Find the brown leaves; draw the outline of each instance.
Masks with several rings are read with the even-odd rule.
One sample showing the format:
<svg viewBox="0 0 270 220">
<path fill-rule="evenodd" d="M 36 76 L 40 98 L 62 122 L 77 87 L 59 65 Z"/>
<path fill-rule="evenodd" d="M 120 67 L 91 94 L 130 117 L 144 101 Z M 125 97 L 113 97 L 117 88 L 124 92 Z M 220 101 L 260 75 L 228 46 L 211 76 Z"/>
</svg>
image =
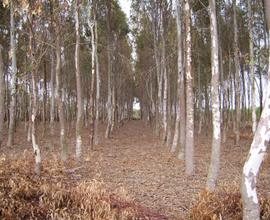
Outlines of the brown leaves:
<svg viewBox="0 0 270 220">
<path fill-rule="evenodd" d="M 195 205 L 190 211 L 189 217 L 193 220 L 217 220 L 221 219 L 232 220 L 242 220 L 242 203 L 241 199 L 240 190 L 235 187 L 228 187 L 228 188 L 214 192 L 204 191 L 200 193 L 198 201 Z M 261 212 L 261 219 L 269 219 L 270 215 L 270 198 L 260 198 Z"/>
<path fill-rule="evenodd" d="M 155 214 L 141 206 L 137 206 L 134 202 L 130 202 L 125 198 L 117 196 L 107 189 L 104 183 L 95 180 L 71 182 L 66 180 L 72 178 L 67 176 L 66 172 L 62 171 L 66 169 L 56 158 L 51 155 L 47 156 L 43 164 L 44 168 L 40 177 L 35 176 L 31 171 L 33 161 L 29 161 L 30 154 L 27 157 L 13 161 L 4 159 L 0 161 L 4 161 L 1 167 L 3 172 L 1 176 L 0 187 L 0 219 L 91 219 L 101 220 L 122 219 L 151 219 L 151 216 L 159 216 L 153 219 L 166 219 L 164 216 Z M 69 165 L 74 163 L 70 161 Z"/>
</svg>

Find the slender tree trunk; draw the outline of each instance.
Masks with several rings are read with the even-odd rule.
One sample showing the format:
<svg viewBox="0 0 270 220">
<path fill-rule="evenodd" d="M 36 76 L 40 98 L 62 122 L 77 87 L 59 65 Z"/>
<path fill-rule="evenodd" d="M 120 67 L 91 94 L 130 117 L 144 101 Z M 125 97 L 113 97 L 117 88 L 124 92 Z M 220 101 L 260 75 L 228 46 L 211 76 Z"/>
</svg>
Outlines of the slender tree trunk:
<svg viewBox="0 0 270 220">
<path fill-rule="evenodd" d="M 219 58 L 218 46 L 219 44 L 218 39 L 217 26 L 216 11 L 216 7 L 215 0 L 209 0 L 210 10 L 210 17 L 211 39 L 211 56 L 212 78 L 211 84 L 212 104 L 212 122 L 213 126 L 212 145 L 212 149 L 211 160 L 208 174 L 207 183 L 207 189 L 212 190 L 215 188 L 217 180 L 220 164 L 220 155 L 221 137 L 220 118 L 221 118 L 220 114 L 219 91 L 219 61 L 218 56 Z"/>
<path fill-rule="evenodd" d="M 42 136 L 44 136 L 46 128 L 46 120 L 47 116 L 46 118 L 47 112 L 47 73 L 46 66 L 46 62 L 44 59 L 43 68 L 44 68 L 43 71 L 43 107 L 42 112 L 43 128 L 43 132 Z"/>
<path fill-rule="evenodd" d="M 192 67 L 192 58 L 191 49 L 192 45 L 191 38 L 191 11 L 190 7 L 189 0 L 185 0 L 184 10 L 185 12 L 186 37 L 186 91 L 187 97 L 186 102 L 186 106 L 188 110 L 186 115 L 186 131 L 185 156 L 186 174 L 190 175 L 193 174 L 194 170 L 194 115 L 194 99 L 193 88 Z"/>
<path fill-rule="evenodd" d="M 62 98 L 61 77 L 61 49 L 60 26 L 59 28 L 60 23 L 58 19 L 56 27 L 56 71 L 55 69 L 56 77 L 56 88 L 55 92 L 58 109 L 58 113 L 60 126 L 60 139 L 61 157 L 64 162 L 65 161 L 67 157 L 67 153 L 66 136 L 65 122 L 64 109 Z"/>
<path fill-rule="evenodd" d="M 4 72 L 4 68 L 2 52 L 3 48 L 1 44 L 0 45 L 0 147 L 1 147 L 3 140 L 3 135 L 4 123 L 5 105 L 5 99 L 4 101 L 5 95 L 5 83 Z"/>
<path fill-rule="evenodd" d="M 89 18 L 89 23 L 91 35 L 91 44 L 92 48 L 91 55 L 91 77 L 90 96 L 90 102 L 89 100 L 90 106 L 90 148 L 93 149 L 94 139 L 94 132 L 95 134 L 94 127 L 94 112 L 95 114 L 94 107 L 94 92 L 95 74 L 95 60 L 96 54 L 95 33 L 95 29 L 94 25 L 96 24 L 95 20 L 94 5 L 93 0 L 92 3 L 89 3 L 89 15 L 90 19 Z"/>
<path fill-rule="evenodd" d="M 270 77 L 270 64 L 268 67 L 268 78 L 267 93 L 264 106 L 261 117 L 252 142 L 248 156 L 243 169 L 241 191 L 243 202 L 243 220 L 260 220 L 260 212 L 259 203 L 256 190 L 257 176 L 258 176 L 260 167 L 264 159 L 266 153 L 270 138 Z M 267 0 L 265 0 L 264 3 L 266 15 L 267 25 L 269 30 L 270 24 L 270 2 Z M 270 54 L 269 56 L 269 63 L 270 61 Z"/>
<path fill-rule="evenodd" d="M 52 49 L 51 52 L 50 56 L 51 62 L 51 71 L 50 88 L 51 92 L 50 107 L 50 130 L 52 136 L 54 133 L 54 127 L 55 113 L 54 115 L 55 107 L 55 56 L 54 49 Z"/>
<path fill-rule="evenodd" d="M 8 137 L 7 146 L 12 146 L 14 143 L 14 139 L 15 121 L 15 117 L 16 97 L 16 92 L 17 72 L 16 49 L 15 30 L 14 11 L 14 9 L 13 0 L 11 0 L 10 3 L 10 51 L 12 63 L 11 70 L 11 98 L 9 110 L 9 122 Z"/>
<path fill-rule="evenodd" d="M 236 134 L 236 145 L 239 145 L 240 137 L 240 126 L 241 114 L 240 91 L 241 84 L 240 79 L 240 69 L 239 52 L 238 33 L 238 28 L 236 14 L 236 0 L 233 0 L 233 11 L 234 29 L 234 54 L 235 72 L 236 89 L 235 93 L 236 99 L 236 126 L 235 130 Z"/>
<path fill-rule="evenodd" d="M 32 109 L 31 122 L 32 120 L 31 127 L 31 134 L 32 144 L 34 152 L 35 158 L 35 172 L 38 176 L 40 174 L 41 162 L 41 155 L 39 146 L 38 146 L 36 121 L 37 117 L 38 109 L 38 98 L 37 77 L 37 69 L 35 61 L 35 52 L 34 31 L 34 22 L 32 18 L 32 13 L 29 17 L 29 51 L 31 63 L 31 71 L 32 91 Z"/>
<path fill-rule="evenodd" d="M 77 98 L 77 111 L 76 130 L 76 157 L 79 162 L 81 156 L 82 150 L 82 136 L 81 131 L 82 133 L 83 119 L 83 107 L 82 98 L 81 83 L 80 64 L 79 65 L 80 59 L 80 37 L 79 26 L 80 28 L 79 21 L 79 9 L 80 1 L 76 0 L 75 7 L 76 7 L 75 12 L 75 20 L 76 38 L 75 57 L 75 62 L 76 78 Z"/>
<path fill-rule="evenodd" d="M 110 22 L 111 16 L 111 2 L 107 2 L 107 18 L 106 22 L 107 28 L 107 49 L 108 67 L 108 91 L 107 110 L 107 126 L 105 136 L 105 138 L 109 139 L 111 131 L 112 127 L 112 119 L 113 115 L 112 110 L 112 48 L 113 50 L 112 45 L 111 26 Z"/>
<path fill-rule="evenodd" d="M 95 45 L 96 43 L 95 52 L 95 58 L 96 64 L 95 62 L 96 68 L 96 105 L 95 122 L 95 129 L 94 127 L 95 132 L 94 137 L 95 135 L 94 141 L 96 145 L 99 144 L 98 132 L 99 130 L 99 115 L 100 97 L 100 84 L 101 82 L 100 77 L 99 64 L 98 53 L 97 47 L 98 49 L 98 36 L 97 19 L 95 15 L 94 25 L 95 27 Z M 95 14 L 96 16 L 97 5 L 95 5 Z"/>
<path fill-rule="evenodd" d="M 253 139 L 248 156 L 243 169 L 242 180 L 241 191 L 243 202 L 243 220 L 260 220 L 260 214 L 259 203 L 256 190 L 257 177 L 259 172 L 260 167 L 262 163 L 266 153 L 270 137 L 270 83 L 268 82 L 266 99 L 265 103 L 260 120 Z"/>
<path fill-rule="evenodd" d="M 255 83 L 254 64 L 254 55 L 253 36 L 253 29 L 252 31 L 253 23 L 253 16 L 251 8 L 251 1 L 248 1 L 248 15 L 249 23 L 248 21 L 249 37 L 249 50 L 250 56 L 249 63 L 252 89 L 251 90 L 251 94 L 252 116 L 252 128 L 253 134 L 255 133 L 257 125 L 256 112 L 256 100 L 255 87 Z"/>
<path fill-rule="evenodd" d="M 179 132 L 180 127 L 180 123 L 182 123 L 180 120 L 181 115 L 181 111 L 183 111 L 183 106 L 181 106 L 180 100 L 183 95 L 181 92 L 181 85 L 183 73 L 183 68 L 182 49 L 182 25 L 181 8 L 180 1 L 178 0 L 176 0 L 177 12 L 177 28 L 178 56 L 178 60 L 177 64 L 178 68 L 177 83 L 177 102 L 176 106 L 177 106 L 176 110 L 176 114 L 175 129 L 172 147 L 171 148 L 171 152 L 175 152 L 177 148 L 177 146 L 179 142 L 179 138 L 180 130 Z"/>
</svg>

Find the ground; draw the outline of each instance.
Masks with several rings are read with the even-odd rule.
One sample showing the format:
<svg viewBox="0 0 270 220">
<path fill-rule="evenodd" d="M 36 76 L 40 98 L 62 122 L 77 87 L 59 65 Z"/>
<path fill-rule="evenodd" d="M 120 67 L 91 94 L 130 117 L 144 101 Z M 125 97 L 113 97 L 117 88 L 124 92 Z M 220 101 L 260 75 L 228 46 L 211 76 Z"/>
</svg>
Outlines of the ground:
<svg viewBox="0 0 270 220">
<path fill-rule="evenodd" d="M 134 121 L 127 122 L 113 133 L 112 137 L 107 140 L 104 138 L 105 124 L 101 125 L 99 136 L 101 140 L 98 146 L 84 156 L 84 162 L 78 165 L 74 164 L 67 170 L 72 174 L 65 181 L 87 180 L 94 179 L 104 182 L 109 189 L 122 191 L 126 191 L 127 195 L 137 203 L 175 219 L 183 217 L 196 202 L 199 194 L 205 187 L 211 151 L 211 136 L 204 133 L 195 136 L 195 174 L 191 176 L 185 175 L 184 168 L 184 162 L 177 159 L 176 155 L 171 154 L 168 147 L 161 142 L 153 133 L 151 129 L 144 121 Z M 241 176 L 241 172 L 252 138 L 250 134 L 250 129 L 245 129 L 241 138 L 241 146 L 235 146 L 232 133 L 228 135 L 227 142 L 222 146 L 221 169 L 218 182 L 218 187 L 228 186 L 239 187 Z M 10 159 L 24 156 L 21 152 L 32 151 L 31 144 L 26 141 L 26 132 L 22 123 L 16 133 L 15 145 L 11 148 L 4 147 L 0 149 L 0 154 L 4 154 Z M 59 153 L 57 133 L 52 137 L 49 133 L 49 129 L 44 130 L 44 126 L 39 127 L 39 140 L 44 161 L 46 158 L 46 154 L 51 151 Z M 266 194 L 269 189 L 270 177 L 268 170 L 270 164 L 267 158 L 264 163 L 262 171 L 259 178 L 258 189 L 261 194 Z M 70 127 L 67 143 L 68 143 L 70 157 L 73 157 L 75 150 L 75 129 Z M 84 149 L 88 144 L 88 133 L 89 129 L 85 128 L 83 133 Z"/>
</svg>

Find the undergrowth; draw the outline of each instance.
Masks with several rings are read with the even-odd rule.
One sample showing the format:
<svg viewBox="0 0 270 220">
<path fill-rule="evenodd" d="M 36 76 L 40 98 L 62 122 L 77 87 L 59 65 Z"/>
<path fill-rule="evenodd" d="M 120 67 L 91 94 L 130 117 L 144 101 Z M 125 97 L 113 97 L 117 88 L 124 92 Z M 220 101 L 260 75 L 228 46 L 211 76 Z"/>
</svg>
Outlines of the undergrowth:
<svg viewBox="0 0 270 220">
<path fill-rule="evenodd" d="M 134 203 L 131 199 L 126 196 L 120 196 L 107 189 L 104 183 L 94 180 L 89 181 L 72 179 L 73 171 L 68 172 L 64 165 L 52 156 L 47 158 L 43 163 L 43 168 L 40 177 L 36 176 L 32 173 L 33 161 L 28 159 L 32 157 L 27 152 L 21 159 L 11 160 L 2 155 L 0 162 L 0 219 L 14 220 L 17 219 L 57 219 L 69 220 L 84 219 L 106 220 L 129 219 L 169 219 L 164 216 L 153 212 L 145 208 Z"/>
<path fill-rule="evenodd" d="M 227 187 L 221 190 L 215 191 L 214 192 L 204 191 L 200 193 L 198 201 L 192 209 L 190 210 L 188 218 L 192 220 L 242 220 L 242 210 L 243 210 L 241 197 L 240 190 L 236 187 Z M 261 195 L 260 199 L 261 217 L 262 220 L 270 220 L 270 198 L 263 198 Z"/>
</svg>

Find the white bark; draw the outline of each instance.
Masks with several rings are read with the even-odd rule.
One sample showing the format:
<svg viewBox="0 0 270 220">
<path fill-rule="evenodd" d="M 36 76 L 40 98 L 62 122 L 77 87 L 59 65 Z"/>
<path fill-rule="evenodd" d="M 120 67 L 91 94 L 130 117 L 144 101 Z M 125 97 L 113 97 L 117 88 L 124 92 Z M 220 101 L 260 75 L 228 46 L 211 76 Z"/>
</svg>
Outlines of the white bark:
<svg viewBox="0 0 270 220">
<path fill-rule="evenodd" d="M 241 113 L 240 92 L 241 88 L 240 75 L 240 70 L 239 51 L 239 47 L 238 32 L 238 28 L 236 14 L 236 0 L 233 0 L 233 10 L 234 30 L 234 55 L 235 71 L 236 91 L 235 90 L 236 102 L 236 122 L 235 126 L 236 140 L 236 145 L 239 145 L 240 137 L 240 127 Z"/>
<path fill-rule="evenodd" d="M 172 147 L 171 148 L 171 152 L 175 152 L 176 151 L 179 140 L 180 131 L 179 130 L 181 121 L 180 123 L 181 110 L 182 112 L 183 110 L 180 102 L 181 96 L 184 94 L 181 94 L 181 78 L 183 74 L 183 68 L 182 49 L 182 24 L 181 26 L 182 21 L 181 16 L 181 12 L 180 1 L 178 0 L 176 0 L 177 12 L 177 20 L 176 18 L 177 24 L 177 30 L 178 50 L 178 63 L 177 61 L 178 69 L 177 88 L 177 103 L 176 116 L 175 129 Z"/>
<path fill-rule="evenodd" d="M 35 53 L 34 34 L 34 24 L 32 15 L 30 14 L 29 18 L 30 24 L 28 24 L 33 26 L 29 28 L 29 51 L 31 63 L 31 67 L 32 85 L 32 103 L 31 128 L 31 132 L 32 146 L 34 151 L 35 159 L 35 172 L 38 176 L 40 174 L 41 162 L 41 155 L 39 146 L 37 142 L 37 137 L 36 118 L 38 110 L 38 98 L 37 77 L 37 72 L 35 60 Z"/>
<path fill-rule="evenodd" d="M 83 112 L 82 99 L 81 84 L 80 65 L 79 67 L 80 57 L 80 45 L 79 18 L 79 0 L 75 1 L 75 25 L 76 37 L 75 56 L 75 66 L 76 78 L 77 98 L 77 112 L 76 131 L 76 156 L 77 160 L 80 160 L 81 155 L 82 151 L 82 138 L 81 133 L 83 121 Z"/>
<path fill-rule="evenodd" d="M 247 159 L 243 168 L 242 180 L 241 187 L 241 192 L 243 203 L 243 220 L 260 220 L 260 210 L 258 198 L 256 188 L 257 179 L 259 172 L 260 167 L 264 159 L 270 139 L 270 85 L 269 81 L 270 71 L 270 66 L 268 66 L 268 78 L 267 93 L 261 117 L 256 130 L 254 136 Z M 270 2 L 265 0 L 265 6 L 267 22 L 269 29 L 270 21 Z M 270 60 L 270 54 L 269 57 Z"/>
<path fill-rule="evenodd" d="M 94 21 L 95 31 L 95 43 L 96 45 L 95 50 L 96 72 L 96 106 L 95 123 L 95 129 L 94 127 L 95 132 L 95 136 L 94 141 L 96 145 L 99 144 L 98 132 L 99 128 L 99 114 L 100 96 L 100 86 L 101 82 L 100 77 L 99 65 L 99 61 L 97 52 L 98 42 L 98 35 L 97 22 L 96 17 Z"/>
<path fill-rule="evenodd" d="M 219 69 L 218 58 L 219 54 L 218 49 L 218 35 L 217 30 L 216 9 L 215 0 L 210 0 L 209 5 L 210 3 L 210 17 L 211 39 L 211 56 L 212 78 L 211 84 L 212 104 L 212 120 L 213 128 L 212 145 L 212 149 L 211 160 L 208 174 L 207 183 L 207 189 L 212 190 L 215 188 L 217 180 L 220 164 L 220 157 L 221 135 L 220 121 L 221 119 L 220 112 L 219 89 Z"/>
<path fill-rule="evenodd" d="M 265 156 L 270 138 L 270 83 L 268 83 L 267 90 L 267 94 L 262 114 L 251 145 L 248 157 L 246 161 L 243 169 L 242 182 L 242 194 L 244 211 L 243 214 L 244 214 L 243 219 L 246 220 L 255 220 L 260 219 L 260 215 L 259 204 L 256 189 L 257 178 L 261 164 Z"/>
<path fill-rule="evenodd" d="M 193 88 L 192 67 L 192 59 L 191 48 L 192 44 L 191 39 L 191 11 L 190 7 L 189 0 L 185 0 L 184 10 L 185 14 L 186 34 L 186 95 L 187 93 L 186 102 L 186 106 L 188 110 L 186 116 L 186 131 L 185 156 L 186 174 L 190 175 L 193 174 L 194 170 L 194 99 Z"/>
<path fill-rule="evenodd" d="M 51 91 L 50 108 L 50 131 L 53 136 L 54 132 L 54 118 L 55 100 L 55 58 L 54 51 L 55 50 L 51 49 L 50 60 L 51 58 L 51 76 L 50 87 Z"/>
<path fill-rule="evenodd" d="M 161 30 L 162 48 L 162 56 L 161 69 L 163 77 L 163 79 L 160 79 L 164 81 L 163 98 L 162 102 L 163 108 L 163 138 L 162 138 L 164 143 L 165 143 L 167 138 L 168 122 L 167 101 L 168 103 L 168 78 L 166 64 L 166 49 L 164 27 L 164 23 L 163 12 L 161 12 Z"/>
<path fill-rule="evenodd" d="M 254 54 L 253 35 L 253 29 L 252 31 L 253 23 L 253 17 L 251 9 L 251 1 L 248 1 L 248 16 L 249 22 L 248 20 L 249 38 L 249 46 L 250 58 L 249 62 L 251 81 L 252 81 L 251 83 L 252 87 L 251 94 L 252 116 L 252 128 L 253 134 L 255 133 L 257 125 L 256 112 L 256 100 L 255 87 L 255 83 L 254 64 Z"/>
<path fill-rule="evenodd" d="M 92 49 L 91 54 L 91 78 L 90 97 L 90 102 L 89 100 L 90 106 L 90 147 L 93 148 L 94 140 L 94 136 L 95 132 L 94 127 L 94 93 L 95 73 L 95 62 L 96 54 L 95 54 L 97 50 L 96 51 L 95 36 L 95 29 L 94 25 L 96 24 L 95 20 L 95 16 L 93 2 L 89 1 L 89 14 L 88 25 L 90 29 L 91 35 L 91 45 Z"/>
<path fill-rule="evenodd" d="M 113 96 L 112 95 L 112 55 L 113 45 L 112 37 L 110 20 L 111 16 L 111 2 L 107 2 L 107 17 L 106 21 L 107 29 L 107 48 L 108 68 L 108 91 L 107 110 L 107 126 L 106 130 L 105 137 L 106 138 L 108 139 L 110 136 L 112 128 L 113 112 L 112 101 Z"/>
</svg>

